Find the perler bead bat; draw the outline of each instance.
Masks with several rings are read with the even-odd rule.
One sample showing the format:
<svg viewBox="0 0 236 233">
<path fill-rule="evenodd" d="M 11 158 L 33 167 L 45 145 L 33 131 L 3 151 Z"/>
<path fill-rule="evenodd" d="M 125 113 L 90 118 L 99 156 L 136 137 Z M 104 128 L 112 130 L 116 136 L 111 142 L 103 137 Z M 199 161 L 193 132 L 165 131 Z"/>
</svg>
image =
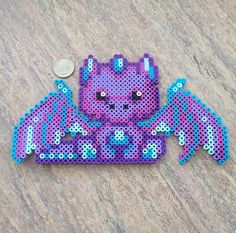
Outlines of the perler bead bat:
<svg viewBox="0 0 236 233">
<path fill-rule="evenodd" d="M 84 65 L 80 70 L 79 111 L 72 101 L 72 91 L 64 81 L 54 81 L 59 91 L 50 94 L 37 104 L 20 120 L 19 125 L 15 127 L 13 140 L 12 157 L 18 164 L 25 160 L 34 150 L 36 163 L 49 164 L 53 163 L 57 164 L 78 163 L 86 164 L 133 163 L 154 163 L 163 156 L 166 151 L 165 137 L 169 137 L 172 132 L 179 140 L 179 144 L 183 147 L 183 151 L 179 156 L 179 161 L 183 166 L 201 146 L 221 165 L 229 158 L 229 151 L 226 127 L 222 123 L 221 119 L 196 97 L 184 89 L 186 79 L 180 78 L 168 88 L 168 103 L 160 109 L 159 92 L 157 86 L 159 82 L 158 68 L 150 56 L 146 54 L 136 63 L 131 63 L 121 55 L 116 55 L 106 63 L 100 63 L 91 55 L 84 61 Z M 65 139 L 66 134 L 71 134 L 72 139 Z"/>
</svg>

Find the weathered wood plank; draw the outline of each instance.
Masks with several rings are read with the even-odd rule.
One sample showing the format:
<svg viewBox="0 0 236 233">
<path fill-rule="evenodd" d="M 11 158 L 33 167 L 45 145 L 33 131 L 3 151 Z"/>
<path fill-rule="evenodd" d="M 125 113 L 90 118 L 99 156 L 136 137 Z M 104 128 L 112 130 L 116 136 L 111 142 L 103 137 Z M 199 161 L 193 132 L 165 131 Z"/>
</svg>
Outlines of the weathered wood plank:
<svg viewBox="0 0 236 233">
<path fill-rule="evenodd" d="M 235 1 L 198 0 L 194 1 L 157 1 L 153 0 L 143 1 L 76 1 L 72 0 L 50 1 L 5 0 L 0 2 L 0 148 L 1 155 L 0 170 L 0 232 L 155 232 L 236 232 L 236 171 L 235 167 L 236 109 L 236 58 Z M 187 88 L 197 95 L 222 116 L 224 122 L 229 128 L 232 159 L 223 167 L 218 167 L 202 150 L 184 167 L 179 166 L 177 156 L 181 149 L 172 137 L 168 142 L 168 153 L 159 164 L 148 166 L 36 166 L 32 157 L 22 165 L 16 166 L 10 158 L 12 127 L 24 113 L 50 91 L 54 90 L 53 82 L 55 78 L 51 69 L 54 61 L 62 56 L 72 58 L 79 66 L 88 54 L 92 53 L 99 59 L 105 61 L 116 53 L 122 53 L 130 60 L 136 60 L 146 52 L 151 53 L 160 67 L 161 83 L 161 104 L 166 102 L 166 88 L 176 77 L 185 76 L 189 78 Z M 76 77 L 71 77 L 67 81 L 76 94 L 78 88 Z"/>
</svg>

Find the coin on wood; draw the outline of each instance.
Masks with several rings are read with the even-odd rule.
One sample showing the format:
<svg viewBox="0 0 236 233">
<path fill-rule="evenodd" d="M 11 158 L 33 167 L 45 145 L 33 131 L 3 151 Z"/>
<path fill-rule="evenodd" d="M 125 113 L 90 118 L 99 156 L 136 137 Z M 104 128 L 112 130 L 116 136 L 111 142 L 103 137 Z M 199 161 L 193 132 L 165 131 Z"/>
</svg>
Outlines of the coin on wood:
<svg viewBox="0 0 236 233">
<path fill-rule="evenodd" d="M 74 71 L 75 67 L 73 61 L 69 60 L 71 59 L 65 58 L 61 58 L 57 60 L 53 65 L 53 70 L 56 75 L 57 76 L 61 78 L 65 78 L 70 76 Z"/>
</svg>

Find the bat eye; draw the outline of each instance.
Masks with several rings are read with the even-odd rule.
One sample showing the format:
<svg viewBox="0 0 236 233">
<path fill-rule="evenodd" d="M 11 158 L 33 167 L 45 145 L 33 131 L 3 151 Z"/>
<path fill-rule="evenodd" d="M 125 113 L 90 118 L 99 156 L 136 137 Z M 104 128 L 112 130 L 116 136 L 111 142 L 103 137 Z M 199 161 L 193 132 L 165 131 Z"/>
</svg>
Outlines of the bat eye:
<svg viewBox="0 0 236 233">
<path fill-rule="evenodd" d="M 142 95 L 142 92 L 140 91 L 133 91 L 132 94 L 132 100 L 140 100 Z"/>
<path fill-rule="evenodd" d="M 101 92 L 96 92 L 96 96 L 97 100 L 101 101 L 105 101 L 107 96 L 106 97 L 106 93 L 103 91 Z"/>
</svg>

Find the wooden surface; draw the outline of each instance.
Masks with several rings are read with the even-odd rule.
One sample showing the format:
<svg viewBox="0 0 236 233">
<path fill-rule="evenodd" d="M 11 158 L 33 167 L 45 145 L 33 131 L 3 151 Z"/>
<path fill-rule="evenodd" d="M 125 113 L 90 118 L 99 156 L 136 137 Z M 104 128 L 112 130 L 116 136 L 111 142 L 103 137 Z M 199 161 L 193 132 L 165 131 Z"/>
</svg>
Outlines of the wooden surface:
<svg viewBox="0 0 236 233">
<path fill-rule="evenodd" d="M 197 232 L 201 233 L 210 232 L 236 232 L 236 171 L 235 167 L 236 119 L 236 29 L 236 3 L 232 0 L 160 1 L 152 0 L 92 1 L 66 0 L 49 1 L 43 0 L 0 0 L 0 156 L 0 233 L 15 232 L 112 232 L 116 233 L 135 232 Z M 186 88 L 193 92 L 222 117 L 229 130 L 232 159 L 223 167 L 219 166 L 202 150 L 183 167 L 178 164 L 177 157 L 181 150 L 175 138 L 168 139 L 168 152 L 161 162 L 155 165 L 133 166 L 95 166 L 72 165 L 62 166 L 46 166 L 34 165 L 33 156 L 18 167 L 10 158 L 12 128 L 26 111 L 51 91 L 55 91 L 53 83 L 52 63 L 60 57 L 70 57 L 79 66 L 88 54 L 93 53 L 100 61 L 106 61 L 116 53 L 122 53 L 132 61 L 142 56 L 147 51 L 154 57 L 160 68 L 161 84 L 161 104 L 166 102 L 166 87 L 181 75 L 189 78 Z M 78 88 L 77 81 L 74 76 L 66 80 L 76 93 Z M 73 100 L 77 102 L 76 94 Z"/>
</svg>

